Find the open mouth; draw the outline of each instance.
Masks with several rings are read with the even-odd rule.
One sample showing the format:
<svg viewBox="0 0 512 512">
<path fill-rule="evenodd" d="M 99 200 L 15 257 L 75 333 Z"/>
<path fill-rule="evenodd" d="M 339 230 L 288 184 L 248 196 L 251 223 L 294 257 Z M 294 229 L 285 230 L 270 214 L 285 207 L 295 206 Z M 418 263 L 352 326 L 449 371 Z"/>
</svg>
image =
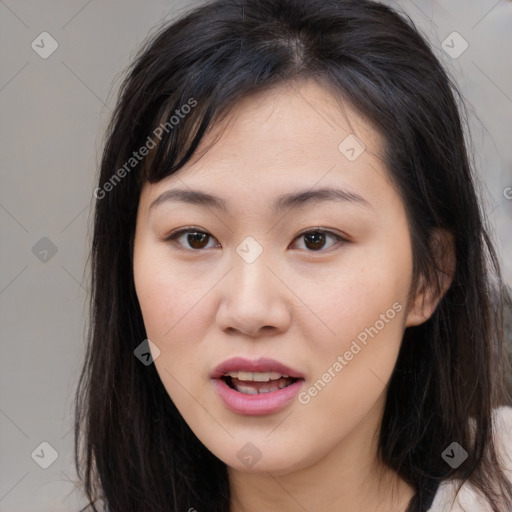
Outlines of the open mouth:
<svg viewBox="0 0 512 512">
<path fill-rule="evenodd" d="M 302 373 L 275 360 L 262 357 L 256 360 L 250 360 L 240 357 L 233 357 L 220 364 L 211 372 L 210 377 L 214 383 L 215 389 L 224 405 L 233 412 L 243 415 L 250 416 L 273 414 L 282 410 L 293 401 L 305 383 L 305 378 Z"/>
<path fill-rule="evenodd" d="M 300 379 L 281 374 L 278 372 L 255 372 L 235 371 L 222 375 L 220 378 L 232 389 L 240 393 L 248 395 L 254 395 L 274 392 L 286 388 Z"/>
</svg>

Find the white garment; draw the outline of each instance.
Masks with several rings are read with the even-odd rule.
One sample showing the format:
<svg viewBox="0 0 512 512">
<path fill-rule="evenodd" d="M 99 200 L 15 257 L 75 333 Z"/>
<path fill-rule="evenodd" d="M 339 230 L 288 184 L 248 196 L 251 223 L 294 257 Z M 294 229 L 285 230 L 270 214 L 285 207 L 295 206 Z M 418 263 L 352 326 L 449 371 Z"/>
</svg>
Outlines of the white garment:
<svg viewBox="0 0 512 512">
<path fill-rule="evenodd" d="M 492 512 L 492 508 L 484 498 L 467 482 L 462 486 L 454 503 L 455 494 L 460 483 L 460 480 L 453 480 L 441 483 L 436 494 L 431 507 L 428 512 Z M 498 457 L 502 462 L 506 475 L 512 483 L 512 407 L 507 407 L 503 406 L 494 410 L 495 431 L 494 438 Z"/>
</svg>

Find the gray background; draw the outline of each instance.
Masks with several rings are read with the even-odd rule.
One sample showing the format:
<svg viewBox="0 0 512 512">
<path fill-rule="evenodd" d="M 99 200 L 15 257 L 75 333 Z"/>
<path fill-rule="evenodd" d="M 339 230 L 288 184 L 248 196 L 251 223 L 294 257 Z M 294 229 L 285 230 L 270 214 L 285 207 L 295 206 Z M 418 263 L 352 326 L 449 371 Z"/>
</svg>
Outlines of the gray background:
<svg viewBox="0 0 512 512">
<path fill-rule="evenodd" d="M 0 223 L 2 235 L 0 288 L 1 328 L 0 389 L 0 512 L 78 511 L 85 502 L 74 489 L 75 474 L 72 462 L 72 400 L 82 359 L 87 312 L 87 254 L 91 231 L 92 195 L 105 127 L 114 104 L 121 73 L 148 32 L 198 1 L 74 0 L 70 1 L 0 0 L 0 120 L 2 186 L 0 194 Z M 475 159 L 488 216 L 503 261 L 506 282 L 512 287 L 512 200 L 505 197 L 512 184 L 512 78 L 510 60 L 512 45 L 512 4 L 506 0 L 449 0 L 443 1 L 419 0 L 389 3 L 402 7 L 423 30 L 461 89 L 469 104 Z M 45 60 L 30 46 L 34 40 L 44 52 L 51 48 L 49 38 L 42 43 L 40 33 L 47 32 L 58 42 L 58 49 Z M 452 53 L 462 48 L 462 39 L 450 35 L 456 30 L 470 46 L 457 58 L 450 57 L 442 45 L 450 45 Z M 46 470 L 39 465 L 51 462 L 52 452 L 43 442 L 49 443 L 59 456 Z"/>
</svg>

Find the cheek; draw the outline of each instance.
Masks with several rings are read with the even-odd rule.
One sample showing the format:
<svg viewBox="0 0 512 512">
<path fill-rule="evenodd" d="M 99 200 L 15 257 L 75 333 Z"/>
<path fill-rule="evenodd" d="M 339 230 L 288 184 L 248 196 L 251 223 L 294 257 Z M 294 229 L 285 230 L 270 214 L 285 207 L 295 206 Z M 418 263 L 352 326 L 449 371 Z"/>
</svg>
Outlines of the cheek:
<svg viewBox="0 0 512 512">
<path fill-rule="evenodd" d="M 297 275 L 290 274 L 287 279 L 294 284 L 294 290 L 311 309 L 302 318 L 312 318 L 307 323 L 311 328 L 316 321 L 316 336 L 312 335 L 310 339 L 317 342 L 315 349 L 327 353 L 342 349 L 362 332 L 376 324 L 378 329 L 391 335 L 400 342 L 406 301 L 409 290 L 412 271 L 412 262 L 409 246 L 406 239 L 401 247 L 397 244 L 377 243 L 360 250 L 348 250 L 341 265 L 323 268 L 315 273 L 302 272 Z M 381 329 L 383 320 L 385 324 L 385 329 Z M 384 320 L 380 316 L 385 315 Z"/>
<path fill-rule="evenodd" d="M 208 303 L 204 299 L 205 289 L 211 288 L 215 281 L 212 276 L 205 275 L 201 277 L 190 273 L 190 269 L 178 266 L 165 254 L 165 250 L 151 246 L 138 248 L 134 255 L 134 276 L 136 291 L 143 317 L 148 337 L 158 344 L 163 343 L 168 339 L 181 339 L 177 334 L 183 331 L 186 325 L 189 340 L 194 334 L 190 331 L 199 328 L 197 320 L 206 315 L 202 309 Z M 192 317 L 194 322 L 189 322 Z"/>
<path fill-rule="evenodd" d="M 193 408 L 193 402 L 186 390 L 199 394 L 192 384 L 191 375 L 197 375 L 198 359 L 197 355 L 198 345 L 195 340 L 205 339 L 204 331 L 209 313 L 204 308 L 208 306 L 204 296 L 204 283 L 200 286 L 195 282 L 197 278 L 171 264 L 167 256 L 154 246 L 138 247 L 134 257 L 134 277 L 137 295 L 142 314 L 147 337 L 160 349 L 160 355 L 154 362 L 165 389 L 183 414 L 201 414 Z M 210 288 L 211 284 L 205 283 Z"/>
<path fill-rule="evenodd" d="M 318 407 L 327 407 L 330 400 L 334 402 L 342 397 L 340 407 L 357 408 L 358 401 L 364 401 L 364 397 L 371 401 L 381 393 L 394 368 L 400 347 L 405 323 L 406 305 L 412 272 L 412 256 L 408 236 L 392 236 L 393 244 L 383 238 L 355 258 L 347 268 L 351 268 L 343 277 L 337 286 L 336 304 L 331 311 L 332 324 L 336 332 L 337 342 L 325 348 L 329 354 L 328 359 L 324 361 L 322 372 L 328 371 L 338 361 L 335 383 L 319 402 Z"/>
<path fill-rule="evenodd" d="M 407 279 L 397 280 L 393 272 L 384 273 L 373 267 L 363 267 L 362 273 L 348 276 L 336 288 L 336 300 L 332 297 L 332 304 L 326 301 L 322 314 L 335 334 L 315 337 L 312 330 L 308 336 L 312 365 L 310 378 L 308 384 L 299 397 L 299 402 L 303 408 L 304 419 L 300 435 L 307 435 L 308 431 L 316 429 L 323 432 L 324 438 L 321 442 L 327 446 L 350 432 L 357 424 L 383 397 L 387 383 L 395 366 L 402 339 L 405 313 L 404 300 L 407 289 Z"/>
</svg>

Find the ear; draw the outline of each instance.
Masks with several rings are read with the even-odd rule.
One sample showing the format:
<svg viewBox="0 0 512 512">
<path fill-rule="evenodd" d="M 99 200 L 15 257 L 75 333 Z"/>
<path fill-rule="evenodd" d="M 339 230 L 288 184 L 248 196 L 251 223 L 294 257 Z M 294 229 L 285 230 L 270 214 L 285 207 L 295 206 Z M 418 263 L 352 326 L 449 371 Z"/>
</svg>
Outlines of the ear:
<svg viewBox="0 0 512 512">
<path fill-rule="evenodd" d="M 434 312 L 439 302 L 451 285 L 455 271 L 456 263 L 455 248 L 453 236 L 451 233 L 443 229 L 434 229 L 430 240 L 432 251 L 436 260 L 435 275 L 432 282 L 427 282 L 425 276 L 422 276 L 415 293 L 411 300 L 406 319 L 406 327 L 415 326 L 422 324 L 430 318 Z"/>
</svg>

